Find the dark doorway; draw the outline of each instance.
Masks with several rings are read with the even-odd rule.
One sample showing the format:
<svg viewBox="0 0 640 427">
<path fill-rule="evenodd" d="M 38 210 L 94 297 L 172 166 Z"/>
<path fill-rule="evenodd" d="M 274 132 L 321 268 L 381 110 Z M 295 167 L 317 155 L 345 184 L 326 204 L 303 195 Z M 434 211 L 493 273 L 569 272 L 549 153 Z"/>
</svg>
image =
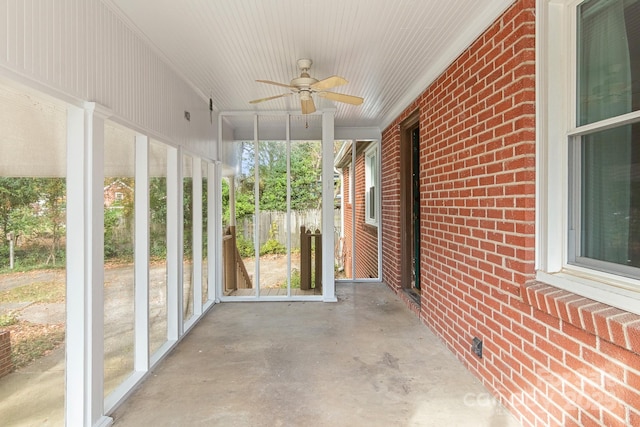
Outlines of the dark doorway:
<svg viewBox="0 0 640 427">
<path fill-rule="evenodd" d="M 420 140 L 419 117 L 417 111 L 405 121 L 401 128 L 400 170 L 401 202 L 400 222 L 401 236 L 401 261 L 402 287 L 419 305 L 420 301 L 420 218 L 419 151 Z"/>
<path fill-rule="evenodd" d="M 412 163 L 411 173 L 412 175 L 411 183 L 412 189 L 412 198 L 411 202 L 412 208 L 412 222 L 411 227 L 413 236 L 411 240 L 413 244 L 412 250 L 413 256 L 412 262 L 413 266 L 412 270 L 413 272 L 412 287 L 419 290 L 420 288 L 420 200 L 419 171 L 419 128 L 415 127 L 411 131 Z"/>
</svg>

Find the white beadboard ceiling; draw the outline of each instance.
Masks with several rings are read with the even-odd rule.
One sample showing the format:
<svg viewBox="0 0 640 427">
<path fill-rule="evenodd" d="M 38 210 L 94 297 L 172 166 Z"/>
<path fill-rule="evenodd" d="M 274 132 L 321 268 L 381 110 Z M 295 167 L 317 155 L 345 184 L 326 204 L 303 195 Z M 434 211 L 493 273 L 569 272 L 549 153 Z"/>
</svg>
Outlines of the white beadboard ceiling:
<svg viewBox="0 0 640 427">
<path fill-rule="evenodd" d="M 335 74 L 345 78 L 350 82 L 332 91 L 364 97 L 365 101 L 359 106 L 336 103 L 336 127 L 371 127 L 383 129 L 413 100 L 481 33 L 511 4 L 513 0 L 187 0 L 104 0 L 133 27 L 207 100 L 212 97 L 215 110 L 222 112 L 239 111 L 301 111 L 296 96 L 249 105 L 249 100 L 286 93 L 287 89 L 256 82 L 260 79 L 286 83 L 300 74 L 295 61 L 300 58 L 312 58 L 311 76 L 320 80 Z M 321 108 L 331 101 L 316 99 L 317 106 Z"/>
</svg>

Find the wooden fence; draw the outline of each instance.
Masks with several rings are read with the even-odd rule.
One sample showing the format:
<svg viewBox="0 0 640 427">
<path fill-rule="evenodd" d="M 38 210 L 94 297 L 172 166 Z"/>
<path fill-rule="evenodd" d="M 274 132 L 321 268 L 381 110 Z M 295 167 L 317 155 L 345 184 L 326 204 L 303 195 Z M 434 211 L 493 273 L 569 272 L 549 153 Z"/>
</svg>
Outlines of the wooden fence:
<svg viewBox="0 0 640 427">
<path fill-rule="evenodd" d="M 305 226 L 300 226 L 300 290 L 308 290 L 312 288 L 318 289 L 322 289 L 322 235 L 318 228 L 313 234 L 310 230 L 306 230 Z M 312 272 L 312 265 L 313 267 L 313 275 Z"/>
<path fill-rule="evenodd" d="M 285 212 L 273 211 L 262 211 L 257 219 L 260 225 L 259 242 L 261 247 L 268 240 L 272 238 L 276 240 L 281 244 L 286 247 L 287 243 L 287 230 L 291 230 L 291 248 L 294 250 L 300 248 L 300 227 L 304 226 L 308 229 L 321 229 L 321 210 L 292 211 L 290 216 L 291 220 L 291 224 L 287 224 L 287 217 Z M 253 240 L 254 224 L 252 218 L 248 217 L 237 221 L 237 228 L 241 231 L 244 238 L 248 240 Z"/>
</svg>

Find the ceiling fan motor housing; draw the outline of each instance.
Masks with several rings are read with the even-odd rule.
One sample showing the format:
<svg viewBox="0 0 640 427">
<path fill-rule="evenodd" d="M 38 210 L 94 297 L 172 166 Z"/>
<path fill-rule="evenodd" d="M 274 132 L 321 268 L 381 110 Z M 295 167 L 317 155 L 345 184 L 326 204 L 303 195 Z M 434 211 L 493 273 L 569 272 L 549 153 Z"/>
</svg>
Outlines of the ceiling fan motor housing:
<svg viewBox="0 0 640 427">
<path fill-rule="evenodd" d="M 299 91 L 307 89 L 310 89 L 311 85 L 316 84 L 319 80 L 311 77 L 308 72 L 311 67 L 312 63 L 312 59 L 300 59 L 296 62 L 298 66 L 301 71 L 300 77 L 295 78 L 290 81 L 290 86 L 294 87 Z"/>
<path fill-rule="evenodd" d="M 318 80 L 314 78 L 310 77 L 308 73 L 304 73 L 299 77 L 291 80 L 290 85 L 291 86 L 296 88 L 300 90 L 305 89 L 309 89 L 311 85 L 312 85 L 318 82 Z"/>
</svg>

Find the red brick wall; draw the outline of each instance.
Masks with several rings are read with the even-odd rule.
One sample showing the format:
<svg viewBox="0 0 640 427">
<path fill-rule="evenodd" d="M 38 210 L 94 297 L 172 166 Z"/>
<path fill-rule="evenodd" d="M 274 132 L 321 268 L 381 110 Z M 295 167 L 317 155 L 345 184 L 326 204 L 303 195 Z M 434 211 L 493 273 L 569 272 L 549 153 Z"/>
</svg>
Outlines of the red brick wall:
<svg viewBox="0 0 640 427">
<path fill-rule="evenodd" d="M 382 210 L 381 214 L 382 252 L 382 269 L 383 281 L 399 293 L 401 282 L 401 264 L 400 256 L 401 252 L 400 239 L 401 232 L 400 227 L 400 129 L 399 125 L 417 106 L 415 102 L 407 111 L 396 120 L 395 124 L 386 129 L 383 135 L 381 143 L 381 202 Z"/>
<path fill-rule="evenodd" d="M 539 426 L 640 425 L 640 317 L 534 282 L 535 156 L 535 0 L 518 0 L 382 133 L 383 278 L 393 290 L 400 291 L 399 126 L 405 118 L 418 109 L 420 117 L 421 264 L 422 278 L 420 317 L 524 425 Z M 484 354 L 481 360 L 471 352 L 471 339 L 476 336 L 484 340 Z"/>
<path fill-rule="evenodd" d="M 352 260 L 352 231 L 353 227 L 352 217 L 353 205 L 350 198 L 351 184 L 350 169 L 347 167 L 343 169 L 342 183 L 344 187 L 342 205 L 344 222 L 343 223 L 343 239 L 341 243 L 343 252 L 344 273 L 347 278 L 353 277 Z"/>
<path fill-rule="evenodd" d="M 11 354 L 10 331 L 0 331 L 0 378 L 12 371 L 13 367 L 11 360 Z"/>
<path fill-rule="evenodd" d="M 345 199 L 343 204 L 344 212 L 344 249 L 345 275 L 349 278 L 353 277 L 351 244 L 352 246 L 352 229 L 355 230 L 356 264 L 355 278 L 378 278 L 378 245 L 377 228 L 366 223 L 365 218 L 365 162 L 363 153 L 357 154 L 355 168 L 355 227 L 351 228 L 354 204 L 349 202 L 348 192 L 350 179 L 349 168 L 343 169 L 343 180 L 345 184 Z"/>
</svg>

